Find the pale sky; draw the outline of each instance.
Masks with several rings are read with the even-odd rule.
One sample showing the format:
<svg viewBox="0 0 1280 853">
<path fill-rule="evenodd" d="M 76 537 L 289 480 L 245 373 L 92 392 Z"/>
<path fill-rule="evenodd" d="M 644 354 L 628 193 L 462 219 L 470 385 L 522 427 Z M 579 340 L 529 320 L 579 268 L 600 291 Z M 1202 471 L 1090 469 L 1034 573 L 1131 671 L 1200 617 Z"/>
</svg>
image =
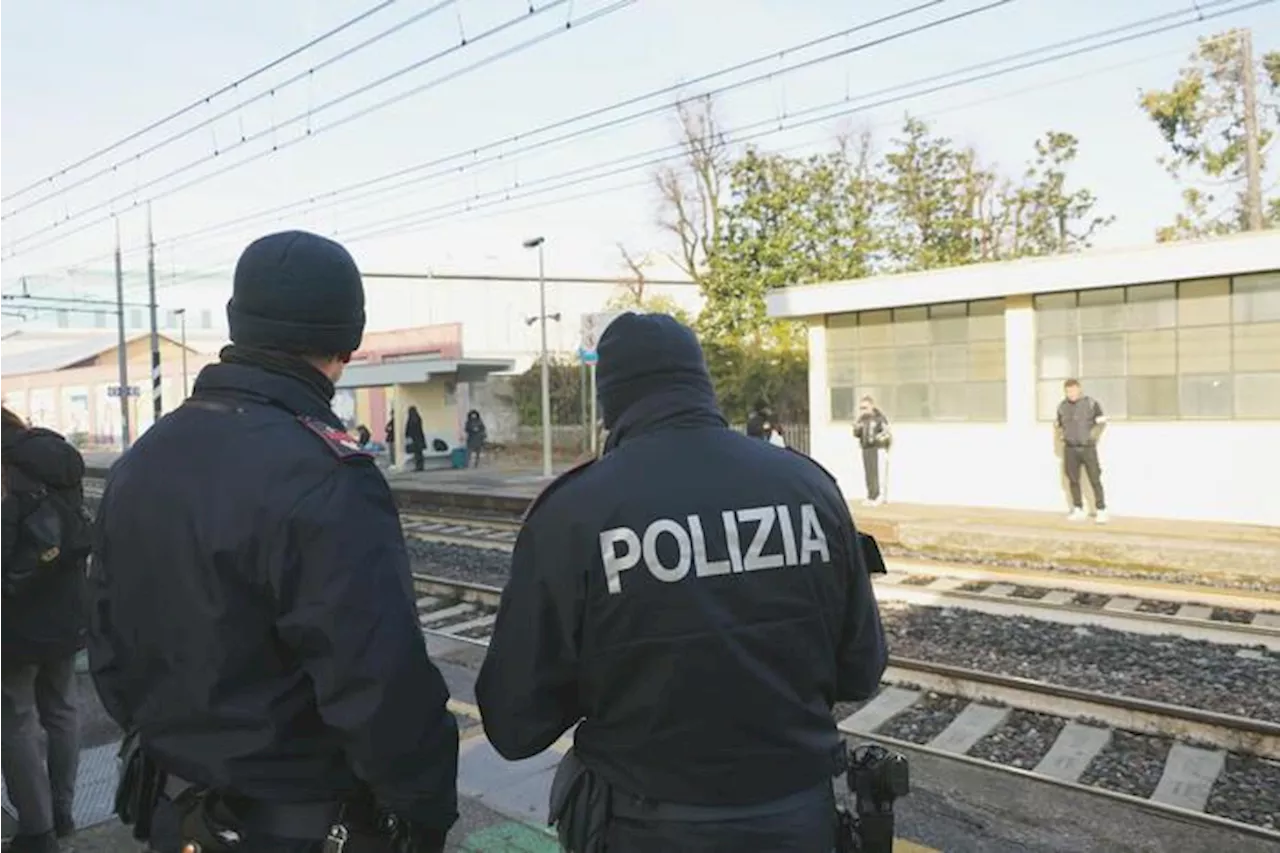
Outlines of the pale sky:
<svg viewBox="0 0 1280 853">
<path fill-rule="evenodd" d="M 640 254 L 673 248 L 655 224 L 657 205 L 649 167 L 578 180 L 659 157 L 676 139 L 670 110 L 530 152 L 515 153 L 525 140 L 474 155 L 480 161 L 504 150 L 508 157 L 466 168 L 466 161 L 449 161 L 453 173 L 338 206 L 331 198 L 184 241 L 173 237 L 497 141 L 918 5 L 921 0 L 639 0 L 565 32 L 563 23 L 613 8 L 618 0 L 532 0 L 540 14 L 529 15 L 530 0 L 458 0 L 382 41 L 243 108 L 233 106 L 436 4 L 438 0 L 397 0 L 360 24 L 135 142 L 4 203 L 2 274 L 7 292 L 19 278 L 81 268 L 74 292 L 109 297 L 113 225 L 107 220 L 46 246 L 48 239 L 119 211 L 131 283 L 142 270 L 146 213 L 136 203 L 275 145 L 283 148 L 227 173 L 153 201 L 160 270 L 226 270 L 247 241 L 269 231 L 302 226 L 344 240 L 365 270 L 532 273 L 537 261 L 519 245 L 526 236 L 545 235 L 550 273 L 614 276 L 619 270 L 618 241 Z M 1013 0 L 972 16 L 719 96 L 721 121 L 731 137 L 757 134 L 753 141 L 765 149 L 802 153 L 826 146 L 839 131 L 867 127 L 885 142 L 907 111 L 932 119 L 937 129 L 1013 171 L 1021 170 L 1035 138 L 1050 128 L 1077 134 L 1082 146 L 1072 181 L 1093 189 L 1117 222 L 1098 243 L 1111 246 L 1149 242 L 1177 208 L 1177 190 L 1157 163 L 1162 141 L 1136 105 L 1139 89 L 1169 86 L 1198 37 L 1241 25 L 1253 28 L 1256 53 L 1280 46 L 1280 6 L 1274 2 L 1063 61 L 786 130 L 803 110 L 848 99 L 849 110 L 867 95 L 979 63 L 1194 6 L 1191 0 Z M 0 32 L 3 195 L 7 196 L 228 83 L 375 4 L 368 0 L 6 0 Z M 912 15 L 683 90 L 693 95 L 986 4 L 993 0 L 942 0 Z M 469 43 L 387 84 L 320 112 L 322 105 L 412 63 L 457 46 L 464 32 Z M 434 82 L 423 92 L 327 131 L 327 126 L 391 96 Z M 141 158 L 137 152 L 226 109 L 229 116 Z M 670 93 L 552 134 L 675 101 Z M 1205 13 L 1248 5 L 1246 0 L 1200 0 Z M 213 154 L 218 158 L 139 190 L 142 185 Z M 61 188 L 104 168 L 111 173 L 63 193 Z M 97 208 L 40 235 L 55 218 Z M 466 68 L 509 49 L 511 53 L 472 71 Z M 274 134 L 271 124 L 311 114 Z M 531 48 L 518 46 L 542 33 L 555 33 Z"/>
</svg>

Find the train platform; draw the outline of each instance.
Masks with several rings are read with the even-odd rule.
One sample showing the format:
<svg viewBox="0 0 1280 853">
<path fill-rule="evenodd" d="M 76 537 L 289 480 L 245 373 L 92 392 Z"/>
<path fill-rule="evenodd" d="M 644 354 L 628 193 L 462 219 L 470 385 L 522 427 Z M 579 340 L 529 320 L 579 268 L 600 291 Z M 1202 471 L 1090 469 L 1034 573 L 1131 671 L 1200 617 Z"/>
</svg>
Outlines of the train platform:
<svg viewBox="0 0 1280 853">
<path fill-rule="evenodd" d="M 909 555 L 945 560 L 993 562 L 1026 567 L 1066 567 L 1144 573 L 1171 578 L 1183 574 L 1265 584 L 1280 583 L 1280 527 L 1124 517 L 1122 510 L 1114 512 L 1108 525 L 1067 521 L 1064 513 L 895 503 L 871 507 L 850 501 L 856 523 L 887 547 Z M 521 512 L 549 481 L 538 469 L 483 467 L 477 469 L 412 471 L 383 469 L 401 505 L 407 509 L 443 508 Z M 86 460 L 92 476 L 102 476 L 116 454 L 88 454 Z"/>
</svg>

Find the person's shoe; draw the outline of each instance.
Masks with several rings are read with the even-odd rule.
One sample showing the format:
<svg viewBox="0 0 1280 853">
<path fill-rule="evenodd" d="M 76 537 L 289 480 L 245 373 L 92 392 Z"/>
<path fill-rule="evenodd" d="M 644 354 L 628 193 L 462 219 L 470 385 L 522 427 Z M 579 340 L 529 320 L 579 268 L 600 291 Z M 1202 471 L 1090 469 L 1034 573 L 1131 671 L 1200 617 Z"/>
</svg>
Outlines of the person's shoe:
<svg viewBox="0 0 1280 853">
<path fill-rule="evenodd" d="M 57 838 L 62 839 L 68 838 L 75 834 L 76 830 L 76 826 L 73 818 L 70 812 L 62 812 L 55 810 L 54 821 L 54 830 Z"/>
<path fill-rule="evenodd" d="M 1067 517 L 1067 521 L 1080 521 L 1085 520 L 1086 516 L 1082 508 L 1073 508 Z"/>
<path fill-rule="evenodd" d="M 1098 524 L 1106 524 L 1110 520 L 1106 510 L 1097 510 L 1095 517 L 1095 522 Z"/>
<path fill-rule="evenodd" d="M 8 849 L 12 853 L 59 853 L 60 849 L 54 830 L 38 835 L 20 834 L 13 837 Z"/>
</svg>

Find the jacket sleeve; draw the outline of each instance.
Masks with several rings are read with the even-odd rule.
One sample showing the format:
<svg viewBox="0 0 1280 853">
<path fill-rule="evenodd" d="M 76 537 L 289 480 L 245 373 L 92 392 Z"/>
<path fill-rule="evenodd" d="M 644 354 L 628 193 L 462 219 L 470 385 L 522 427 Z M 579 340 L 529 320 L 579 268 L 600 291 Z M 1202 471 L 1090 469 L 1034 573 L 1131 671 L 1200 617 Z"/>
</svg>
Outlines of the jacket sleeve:
<svg viewBox="0 0 1280 853">
<path fill-rule="evenodd" d="M 582 716 L 577 702 L 578 641 L 584 586 L 566 579 L 576 577 L 570 556 L 561 544 L 566 532 L 554 529 L 545 516 L 523 526 L 515 546 L 509 580 L 505 588 L 491 642 L 476 683 L 476 694 L 488 740 L 500 754 L 511 761 L 534 756 L 550 746 Z"/>
<path fill-rule="evenodd" d="M 132 727 L 133 706 L 126 698 L 135 693 L 128 688 L 126 669 L 120 662 L 129 659 L 128 649 L 123 647 L 124 639 L 116 631 L 114 625 L 114 610 L 110 585 L 112 562 L 106 531 L 112 498 L 109 482 L 100 501 L 94 524 L 94 542 L 87 582 L 89 605 L 89 625 L 87 635 L 87 647 L 91 676 L 104 708 L 112 719 L 127 733 Z"/>
<path fill-rule="evenodd" d="M 849 519 L 844 545 L 848 573 L 844 617 L 837 654 L 837 670 L 836 701 L 862 701 L 875 694 L 888 661 L 886 642 L 866 560 L 859 545 L 854 525 L 845 507 L 845 517 Z"/>
<path fill-rule="evenodd" d="M 457 818 L 456 776 L 458 753 L 457 723 L 447 708 L 448 691 L 440 673 L 429 660 L 417 619 L 407 555 L 396 509 L 386 481 L 364 461 L 339 465 L 295 506 L 287 519 L 281 557 L 271 581 L 278 598 L 277 628 L 284 643 L 294 650 L 313 682 L 318 710 L 324 723 L 341 734 L 353 771 L 370 786 L 380 805 L 417 824 L 445 833 Z"/>
</svg>

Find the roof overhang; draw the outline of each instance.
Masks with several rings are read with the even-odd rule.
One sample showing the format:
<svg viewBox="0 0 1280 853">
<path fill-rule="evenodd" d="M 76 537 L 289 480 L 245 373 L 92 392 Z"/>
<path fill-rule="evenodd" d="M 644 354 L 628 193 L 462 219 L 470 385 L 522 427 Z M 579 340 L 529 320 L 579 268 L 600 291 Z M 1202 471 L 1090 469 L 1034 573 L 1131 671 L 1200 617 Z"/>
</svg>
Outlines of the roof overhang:
<svg viewBox="0 0 1280 853">
<path fill-rule="evenodd" d="M 340 389 L 350 389 L 424 383 L 434 376 L 454 376 L 458 382 L 475 382 L 484 380 L 489 374 L 511 370 L 514 366 L 514 361 L 503 359 L 443 359 L 426 357 L 417 359 L 402 359 L 377 363 L 351 363 L 344 369 L 343 374 L 336 387 Z"/>
<path fill-rule="evenodd" d="M 967 265 L 945 269 L 784 288 L 769 294 L 766 301 L 770 317 L 792 318 L 1003 297 L 1247 274 L 1280 270 L 1280 229 L 1209 240 L 1159 244 L 1133 249 L 1092 251 L 1049 257 Z"/>
</svg>

